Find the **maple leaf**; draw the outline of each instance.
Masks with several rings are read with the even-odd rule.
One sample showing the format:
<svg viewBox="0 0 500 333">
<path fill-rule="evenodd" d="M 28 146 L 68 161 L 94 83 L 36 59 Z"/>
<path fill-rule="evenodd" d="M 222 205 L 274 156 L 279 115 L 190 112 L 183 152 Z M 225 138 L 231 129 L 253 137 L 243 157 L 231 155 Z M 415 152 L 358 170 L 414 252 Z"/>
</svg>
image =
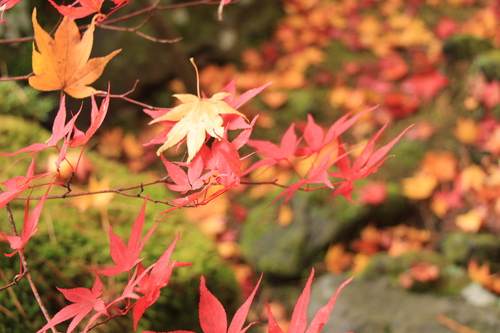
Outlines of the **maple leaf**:
<svg viewBox="0 0 500 333">
<path fill-rule="evenodd" d="M 405 79 L 402 85 L 402 89 L 407 93 L 423 99 L 427 101 L 432 99 L 439 91 L 448 86 L 449 80 L 443 75 L 436 71 L 432 71 L 429 73 L 417 75 L 413 77 Z"/>
<path fill-rule="evenodd" d="M 48 189 L 34 209 L 30 215 L 30 202 L 31 201 L 27 200 L 25 211 L 21 236 L 11 236 L 6 234 L 0 233 L 4 238 L 6 238 L 10 245 L 15 251 L 9 254 L 3 254 L 10 258 L 18 252 L 23 250 L 29 239 L 38 231 L 37 227 L 41 212 L 47 198 L 50 188 L 50 184 Z"/>
<path fill-rule="evenodd" d="M 367 184 L 358 190 L 358 194 L 360 198 L 359 200 L 361 204 L 366 205 L 378 205 L 383 203 L 386 201 L 388 192 L 388 185 L 384 182 L 368 182 Z"/>
<path fill-rule="evenodd" d="M 270 167 L 276 164 L 281 160 L 285 160 L 295 154 L 298 145 L 300 141 L 295 132 L 295 125 L 293 122 L 284 134 L 279 147 L 275 144 L 266 140 L 248 140 L 247 145 L 255 149 L 256 152 L 267 157 L 266 159 L 261 160 L 254 164 L 243 173 L 245 175 L 261 167 L 266 166 Z"/>
<path fill-rule="evenodd" d="M 167 187 L 173 191 L 179 192 L 184 195 L 188 191 L 192 191 L 200 189 L 204 185 L 206 180 L 212 176 L 216 171 L 209 172 L 202 175 L 203 169 L 203 163 L 202 159 L 197 157 L 187 165 L 188 167 L 187 173 L 179 166 L 175 164 L 168 162 L 161 154 L 161 158 L 168 172 L 169 177 L 175 182 L 175 185 L 167 184 Z"/>
<path fill-rule="evenodd" d="M 33 153 L 26 156 L 32 155 L 49 148 L 56 147 L 61 139 L 65 139 L 63 146 L 60 150 L 60 154 L 56 162 L 56 167 L 59 168 L 60 164 L 65 158 L 66 149 L 69 144 L 69 139 L 76 120 L 79 115 L 81 110 L 66 124 L 66 116 L 65 95 L 63 94 L 60 101 L 60 106 L 53 123 L 51 137 L 44 143 L 35 143 L 27 147 L 22 148 L 15 152 L 0 155 L 1 156 L 12 156 L 26 152 L 31 152 Z"/>
<path fill-rule="evenodd" d="M 37 23 L 35 7 L 32 17 L 34 28 L 35 39 L 38 51 L 33 48 L 33 57 L 32 61 L 34 76 L 29 78 L 29 84 L 34 88 L 43 91 L 63 90 L 74 98 L 83 98 L 91 96 L 97 90 L 87 85 L 92 83 L 99 78 L 109 60 L 122 50 L 116 50 L 104 57 L 89 59 L 93 43 L 96 15 L 92 21 L 88 29 L 81 38 L 78 27 L 72 18 L 64 17 L 53 38 Z"/>
<path fill-rule="evenodd" d="M 12 8 L 15 5 L 21 1 L 22 0 L 0 0 L 0 23 L 4 23 L 7 24 L 3 19 L 4 14 L 5 10 Z"/>
<path fill-rule="evenodd" d="M 305 287 L 296 304 L 293 312 L 288 333 L 318 333 L 326 323 L 330 314 L 334 307 L 337 298 L 340 292 L 353 278 L 353 276 L 340 285 L 335 293 L 326 305 L 319 310 L 313 318 L 309 326 L 306 331 L 307 323 L 307 313 L 306 313 L 309 301 L 312 281 L 315 272 L 313 268 Z M 282 329 L 276 322 L 272 313 L 268 301 L 266 305 L 269 318 L 268 329 L 268 333 L 283 333 Z"/>
<path fill-rule="evenodd" d="M 143 277 L 137 281 L 138 287 L 134 290 L 144 295 L 137 300 L 137 301 L 134 305 L 133 312 L 134 326 L 134 330 L 136 330 L 138 322 L 142 317 L 147 308 L 156 302 L 160 295 L 160 289 L 161 289 L 167 286 L 169 281 L 174 267 L 184 267 L 189 265 L 192 263 L 182 263 L 174 260 L 171 264 L 170 259 L 176 244 L 179 238 L 179 233 L 170 246 L 160 257 L 151 270 L 149 274 L 143 274 L 144 270 L 140 262 L 138 265 L 138 274 Z"/>
<path fill-rule="evenodd" d="M 60 323 L 73 318 L 67 330 L 67 333 L 72 332 L 81 321 L 93 310 L 97 312 L 92 318 L 84 331 L 85 333 L 94 319 L 103 314 L 107 314 L 105 303 L 100 297 L 102 293 L 102 283 L 97 273 L 92 289 L 80 287 L 69 289 L 57 288 L 64 296 L 68 300 L 74 303 L 67 306 L 62 309 L 44 326 L 36 333 L 42 333 Z"/>
<path fill-rule="evenodd" d="M 15 5 L 21 1 L 22 0 L 1 0 L 0 3 L 0 9 L 3 13 L 3 11 L 11 8 Z"/>
<path fill-rule="evenodd" d="M 230 98 L 235 92 L 235 80 L 233 80 L 220 92 L 215 94 L 210 98 L 200 97 L 199 84 L 198 85 L 198 96 L 190 94 L 178 94 L 172 95 L 180 100 L 182 104 L 172 109 L 162 111 L 167 113 L 160 115 L 156 113 L 147 112 L 155 119 L 150 124 L 161 122 L 168 126 L 174 122 L 173 127 L 166 133 L 167 139 L 157 151 L 158 156 L 165 150 L 179 143 L 186 137 L 188 152 L 187 162 L 191 161 L 201 148 L 206 139 L 206 134 L 218 140 L 223 137 L 226 129 L 246 129 L 249 125 L 243 125 L 241 119 L 242 118 L 248 121 L 246 117 L 236 109 L 265 88 L 269 83 L 260 87 L 247 91 L 236 99 Z M 225 125 L 223 116 L 235 116 L 237 119 L 232 119 Z M 149 144 L 158 142 L 158 136 Z M 196 65 L 195 68 L 199 82 L 198 71 Z M 191 57 L 191 62 L 195 65 L 193 59 Z"/>
<path fill-rule="evenodd" d="M 354 186 L 354 181 L 361 179 L 377 171 L 378 169 L 389 156 L 385 156 L 389 151 L 399 140 L 413 125 L 411 125 L 406 128 L 395 138 L 387 144 L 374 152 L 375 143 L 388 125 L 387 122 L 364 147 L 364 148 L 351 167 L 348 155 L 343 157 L 337 164 L 339 168 L 340 172 L 330 172 L 330 176 L 338 178 L 344 178 L 345 180 L 336 190 L 333 195 L 334 196 L 338 194 L 343 195 L 348 201 L 353 202 L 351 196 Z M 343 154 L 345 153 L 343 148 L 339 146 L 339 154 Z"/>
<path fill-rule="evenodd" d="M 218 9 L 218 17 L 219 21 L 223 21 L 222 15 L 223 11 L 223 7 L 231 2 L 231 0 L 221 0 Z"/>
<path fill-rule="evenodd" d="M 71 142 L 70 147 L 73 148 L 87 144 L 90 139 L 96 132 L 102 124 L 107 113 L 109 106 L 109 87 L 107 97 L 102 101 L 100 108 L 98 108 L 93 93 L 91 96 L 92 109 L 91 110 L 91 124 L 88 130 L 84 133 L 76 128 L 75 125 L 73 139 Z"/>
<path fill-rule="evenodd" d="M 175 145 L 185 138 L 187 138 L 188 156 L 187 162 L 192 160 L 196 154 L 201 148 L 206 139 L 206 134 L 219 140 L 224 134 L 223 120 L 220 115 L 223 114 L 235 114 L 247 119 L 244 115 L 229 106 L 223 99 L 230 95 L 227 93 L 218 93 L 208 99 L 189 94 L 178 94 L 172 95 L 180 100 L 182 104 L 172 109 L 166 114 L 150 122 L 150 124 L 162 121 L 176 121 L 176 123 L 167 134 L 167 141 L 158 149 L 157 154 L 159 155 L 165 150 Z"/>
<path fill-rule="evenodd" d="M 5 185 L 6 191 L 0 191 L 0 209 L 2 208 L 12 200 L 27 189 L 31 188 L 31 184 L 40 179 L 46 176 L 51 174 L 52 172 L 45 173 L 37 175 L 34 174 L 35 168 L 35 160 L 32 156 L 32 161 L 29 166 L 27 171 L 26 176 L 17 176 L 13 178 L 7 180 L 1 184 Z"/>
<path fill-rule="evenodd" d="M 61 15 L 74 19 L 82 18 L 94 13 L 100 12 L 104 0 L 78 0 L 71 4 L 67 6 L 62 5 L 58 5 L 52 0 L 48 1 L 58 10 Z M 78 4 L 81 6 L 76 6 Z"/>
<path fill-rule="evenodd" d="M 206 286 L 205 278 L 201 275 L 200 291 L 199 314 L 200 325 L 204 333 L 244 333 L 256 322 L 253 322 L 243 328 L 250 306 L 262 279 L 262 275 L 251 294 L 236 312 L 228 328 L 227 316 L 224 307 L 216 297 L 210 292 Z M 186 333 L 194 333 L 193 331 L 173 331 L 177 333 L 183 332 Z M 151 331 L 146 331 L 142 333 L 156 333 Z"/>
<path fill-rule="evenodd" d="M 416 200 L 422 200 L 430 197 L 438 185 L 438 181 L 436 177 L 432 175 L 428 175 L 420 172 L 412 177 L 404 178 L 402 179 L 403 193 L 408 198 Z"/>
<path fill-rule="evenodd" d="M 145 219 L 145 210 L 148 197 L 146 197 L 138 216 L 135 221 L 133 227 L 132 232 L 127 245 L 126 246 L 122 238 L 115 234 L 110 225 L 110 250 L 111 256 L 116 265 L 95 272 L 108 276 L 118 275 L 126 271 L 132 270 L 142 259 L 138 258 L 145 244 L 155 229 L 158 223 L 153 226 L 145 236 L 141 243 L 140 240 Z"/>
</svg>

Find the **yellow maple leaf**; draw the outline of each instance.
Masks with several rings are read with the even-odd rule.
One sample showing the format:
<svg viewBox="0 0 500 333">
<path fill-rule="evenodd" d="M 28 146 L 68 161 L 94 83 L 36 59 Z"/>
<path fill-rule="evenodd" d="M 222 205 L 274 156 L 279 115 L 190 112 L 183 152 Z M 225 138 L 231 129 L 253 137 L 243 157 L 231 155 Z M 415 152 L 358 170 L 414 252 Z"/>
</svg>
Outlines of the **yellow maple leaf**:
<svg viewBox="0 0 500 333">
<path fill-rule="evenodd" d="M 29 78 L 29 83 L 33 88 L 43 91 L 62 90 L 75 98 L 86 98 L 97 91 L 89 85 L 100 77 L 108 61 L 121 51 L 121 48 L 104 57 L 89 59 L 93 43 L 93 36 L 96 16 L 92 21 L 87 31 L 81 37 L 78 27 L 72 18 L 64 17 L 53 38 L 37 23 L 35 7 L 32 16 L 34 35 L 38 52 L 33 45 L 32 63 L 34 75 Z"/>
<path fill-rule="evenodd" d="M 165 150 L 175 145 L 181 141 L 186 137 L 188 152 L 188 157 L 187 162 L 191 161 L 202 146 L 205 141 L 207 134 L 218 140 L 223 137 L 224 133 L 223 120 L 220 115 L 223 114 L 236 114 L 247 119 L 244 115 L 231 107 L 231 106 L 222 100 L 231 94 L 224 92 L 216 93 L 210 98 L 201 98 L 198 90 L 198 96 L 190 94 L 178 94 L 172 95 L 182 102 L 179 106 L 175 107 L 164 115 L 150 122 L 150 124 L 162 121 L 175 121 L 177 122 L 171 129 L 167 136 L 166 142 L 158 149 L 157 154 L 159 155 Z M 193 60 L 190 61 L 194 64 Z"/>
<path fill-rule="evenodd" d="M 417 173 L 415 176 L 402 179 L 403 195 L 410 199 L 419 200 L 423 200 L 429 198 L 438 184 L 438 180 L 435 176 L 422 173 Z"/>
<path fill-rule="evenodd" d="M 458 227 L 465 232 L 473 233 L 477 233 L 483 224 L 484 216 L 481 212 L 476 209 L 473 209 L 466 213 L 458 215 L 455 222 Z"/>
<path fill-rule="evenodd" d="M 478 124 L 471 118 L 466 118 L 458 117 L 457 121 L 457 125 L 454 132 L 455 137 L 461 142 L 465 144 L 470 144 L 470 145 L 474 144 L 477 140 L 481 131 Z"/>
</svg>

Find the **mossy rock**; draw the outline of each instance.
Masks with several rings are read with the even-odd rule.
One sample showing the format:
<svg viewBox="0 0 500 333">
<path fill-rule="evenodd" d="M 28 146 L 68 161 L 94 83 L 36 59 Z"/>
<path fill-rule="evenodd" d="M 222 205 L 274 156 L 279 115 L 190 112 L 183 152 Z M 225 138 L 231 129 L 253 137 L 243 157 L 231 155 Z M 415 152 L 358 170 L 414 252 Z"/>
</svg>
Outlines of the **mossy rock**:
<svg viewBox="0 0 500 333">
<path fill-rule="evenodd" d="M 440 245 L 440 249 L 446 259 L 450 262 L 460 265 L 465 266 L 471 259 L 475 259 L 482 263 L 486 262 L 490 263 L 492 269 L 496 272 L 500 271 L 500 240 L 496 235 L 484 233 L 476 234 L 470 234 L 456 231 L 447 234 L 442 241 Z"/>
<path fill-rule="evenodd" d="M 487 51 L 493 47 L 489 41 L 472 36 L 460 34 L 454 35 L 444 42 L 443 47 L 443 53 L 445 57 L 449 62 L 468 61 L 472 61 L 477 55 Z"/>
<path fill-rule="evenodd" d="M 435 281 L 423 282 L 415 281 L 410 290 L 416 292 L 430 292 L 442 295 L 458 295 L 461 289 L 465 287 L 470 281 L 464 268 L 448 262 L 443 256 L 436 252 L 425 251 L 419 252 L 409 252 L 397 257 L 391 256 L 385 253 L 378 254 L 371 258 L 368 264 L 357 277 L 363 280 L 372 280 L 385 277 L 389 279 L 394 286 L 399 285 L 398 279 L 401 274 L 411 269 L 414 264 L 425 262 L 435 265 L 439 268 L 439 276 Z"/>
<path fill-rule="evenodd" d="M 26 253 L 36 284 L 51 314 L 55 314 L 60 308 L 68 304 L 55 288 L 91 287 L 95 276 L 89 269 L 101 269 L 113 264 L 109 254 L 109 238 L 106 225 L 102 222 L 107 214 L 92 206 L 82 213 L 72 203 L 79 198 L 47 200 L 39 222 L 40 229 L 26 246 Z M 192 266 L 175 269 L 168 286 L 162 290 L 162 295 L 155 305 L 148 310 L 139 325 L 139 329 L 162 331 L 184 329 L 199 331 L 197 307 L 198 309 L 200 276 L 204 275 L 211 290 L 223 303 L 230 314 L 234 312 L 240 302 L 238 286 L 230 269 L 219 256 L 212 241 L 193 224 L 186 221 L 181 211 L 174 211 L 163 218 L 141 254 L 145 266 L 154 262 L 170 245 L 179 232 L 180 237 L 171 259 L 183 262 L 193 262 Z M 20 284 L 11 288 L 22 307 L 21 312 L 12 293 L 6 291 L 0 292 L 0 303 L 5 310 L 0 312 L 0 332 L 32 332 L 44 325 L 45 321 L 31 293 L 27 282 L 24 278 Z M 45 142 L 51 134 L 34 124 L 12 117 L 0 117 L 0 153 L 12 152 L 35 142 Z M 106 207 L 108 220 L 114 231 L 127 241 L 133 224 L 143 203 L 142 199 L 116 195 Z M 129 186 L 154 180 L 153 176 L 145 174 L 133 174 L 124 166 L 108 160 L 90 151 L 87 155 L 94 165 L 98 179 L 109 177 L 111 187 Z M 27 158 L 8 168 L 15 158 L 2 157 L 0 165 L 3 171 L 2 181 L 24 173 L 31 159 Z M 1 280 L 4 285 L 19 272 L 19 260 L 17 256 L 10 258 L 0 255 L 0 265 L 5 280 Z M 100 326 L 96 331 L 103 332 L 130 331 L 131 315 Z M 119 276 L 114 280 L 102 277 L 105 293 L 112 297 L 120 293 L 126 280 L 126 276 Z M 144 234 L 154 225 L 156 214 L 168 208 L 163 205 L 147 203 Z M 11 205 L 18 228 L 20 228 L 26 202 L 14 199 Z M 145 187 L 145 192 L 158 199 L 170 195 L 163 185 Z M 11 234 L 4 214 L 0 228 L 0 232 Z M 37 155 L 37 165 L 41 167 L 44 159 L 51 152 L 45 151 Z M 2 237 L 0 244 L 0 252 L 7 253 L 12 251 Z M 59 192 L 64 193 L 65 189 L 52 188 L 51 194 Z"/>
<path fill-rule="evenodd" d="M 472 70 L 477 70 L 481 71 L 484 75 L 487 81 L 491 82 L 495 80 L 500 80 L 500 50 L 495 49 L 485 53 L 478 55 L 475 59 L 472 64 Z"/>
<path fill-rule="evenodd" d="M 331 191 L 323 190 L 311 192 L 297 192 L 292 198 L 288 204 L 292 211 L 293 219 L 290 224 L 283 226 L 279 225 L 279 202 L 270 207 L 266 207 L 278 194 L 279 190 L 269 195 L 267 200 L 254 205 L 244 225 L 240 239 L 242 251 L 246 260 L 254 265 L 258 271 L 266 271 L 266 276 L 279 280 L 296 279 L 308 273 L 313 265 L 324 260 L 324 256 L 329 245 L 333 243 L 346 242 L 356 237 L 363 228 L 372 221 L 380 225 L 396 224 L 406 219 L 410 211 L 407 200 L 402 197 L 394 186 L 390 186 L 391 190 L 386 203 L 376 206 L 367 206 L 348 202 L 342 195 L 330 199 Z"/>
</svg>

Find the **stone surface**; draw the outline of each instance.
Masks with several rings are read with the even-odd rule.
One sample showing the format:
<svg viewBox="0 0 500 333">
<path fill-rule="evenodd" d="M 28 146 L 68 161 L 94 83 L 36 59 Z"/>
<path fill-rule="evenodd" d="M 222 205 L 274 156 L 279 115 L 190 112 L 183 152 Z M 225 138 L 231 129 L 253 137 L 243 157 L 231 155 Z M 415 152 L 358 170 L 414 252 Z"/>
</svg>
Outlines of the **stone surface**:
<svg viewBox="0 0 500 333">
<path fill-rule="evenodd" d="M 445 316 L 467 327 L 482 333 L 498 333 L 500 328 L 500 310 L 497 306 L 483 307 L 475 307 L 459 297 L 442 297 L 429 294 L 421 294 L 411 293 L 391 285 L 387 279 L 382 278 L 363 282 L 355 280 L 345 287 L 340 294 L 329 321 L 324 327 L 322 332 L 329 333 L 341 333 L 345 332 L 366 333 L 456 333 L 457 331 L 451 329 L 438 321 L 439 316 Z M 310 319 L 323 306 L 325 305 L 341 283 L 346 280 L 346 276 L 332 275 L 326 275 L 317 279 L 313 284 L 310 304 L 308 312 Z"/>
</svg>

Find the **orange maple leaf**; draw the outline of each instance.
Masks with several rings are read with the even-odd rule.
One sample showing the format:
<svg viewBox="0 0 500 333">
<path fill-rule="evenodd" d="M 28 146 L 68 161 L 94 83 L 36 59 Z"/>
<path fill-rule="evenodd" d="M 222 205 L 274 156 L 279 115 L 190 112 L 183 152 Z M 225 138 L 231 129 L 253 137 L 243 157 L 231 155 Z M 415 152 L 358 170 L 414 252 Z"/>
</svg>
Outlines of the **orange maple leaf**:
<svg viewBox="0 0 500 333">
<path fill-rule="evenodd" d="M 29 78 L 29 83 L 33 88 L 44 91 L 62 90 L 75 98 L 86 98 L 97 91 L 89 85 L 100 77 L 108 61 L 121 51 L 121 48 L 104 57 L 89 59 L 93 43 L 96 15 L 86 31 L 81 37 L 78 27 L 72 18 L 64 17 L 53 38 L 37 23 L 35 7 L 32 16 L 34 28 L 34 35 L 38 51 L 33 47 L 32 63 L 34 75 Z"/>
</svg>

